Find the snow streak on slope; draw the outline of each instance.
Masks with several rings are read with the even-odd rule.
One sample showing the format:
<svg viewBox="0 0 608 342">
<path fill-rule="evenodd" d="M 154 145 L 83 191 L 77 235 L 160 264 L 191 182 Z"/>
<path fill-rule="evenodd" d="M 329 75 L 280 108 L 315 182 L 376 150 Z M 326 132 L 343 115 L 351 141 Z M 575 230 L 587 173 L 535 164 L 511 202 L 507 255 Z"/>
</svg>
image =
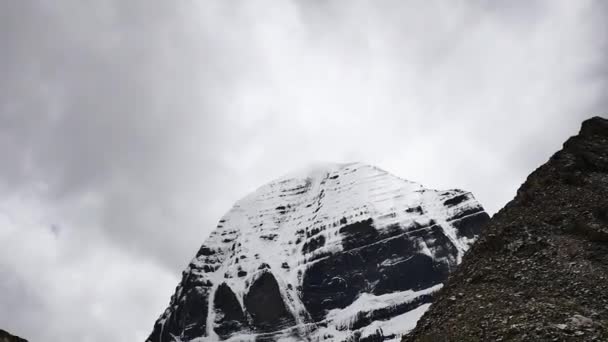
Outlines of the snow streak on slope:
<svg viewBox="0 0 608 342">
<path fill-rule="evenodd" d="M 428 190 L 418 184 L 401 179 L 369 165 L 353 163 L 328 165 L 289 175 L 268 184 L 241 200 L 225 215 L 186 270 L 169 307 L 158 320 L 149 341 L 263 340 L 317 340 L 340 341 L 355 338 L 362 339 L 383 336 L 390 339 L 412 328 L 449 272 L 460 260 L 477 235 L 480 225 L 489 218 L 470 193 L 459 190 L 442 191 Z"/>
</svg>

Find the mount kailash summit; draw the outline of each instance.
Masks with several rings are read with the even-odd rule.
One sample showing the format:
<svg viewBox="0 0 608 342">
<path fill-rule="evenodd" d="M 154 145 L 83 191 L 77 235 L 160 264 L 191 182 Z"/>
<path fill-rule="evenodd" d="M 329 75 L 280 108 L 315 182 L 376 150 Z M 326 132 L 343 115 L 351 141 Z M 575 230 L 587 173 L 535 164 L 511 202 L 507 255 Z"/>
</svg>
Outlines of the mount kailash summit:
<svg viewBox="0 0 608 342">
<path fill-rule="evenodd" d="M 192 341 L 375 341 L 397 340 L 412 328 L 429 306 L 433 296 L 476 238 L 482 226 L 489 218 L 471 193 L 461 190 L 442 191 L 426 189 L 422 185 L 399 178 L 373 166 L 358 163 L 323 166 L 286 176 L 263 186 L 238 202 L 226 213 L 185 270 L 168 307 L 157 321 L 147 342 Z"/>
</svg>

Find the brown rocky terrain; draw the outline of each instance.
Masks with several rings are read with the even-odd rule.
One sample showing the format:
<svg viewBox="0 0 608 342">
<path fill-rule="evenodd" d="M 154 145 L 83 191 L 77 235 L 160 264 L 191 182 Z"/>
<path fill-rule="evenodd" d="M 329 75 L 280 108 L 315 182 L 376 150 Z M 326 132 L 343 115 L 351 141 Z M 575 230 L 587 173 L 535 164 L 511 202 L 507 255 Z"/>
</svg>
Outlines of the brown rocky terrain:
<svg viewBox="0 0 608 342">
<path fill-rule="evenodd" d="M 516 197 L 494 216 L 484 229 L 479 240 L 464 258 L 463 263 L 450 277 L 446 285 L 438 294 L 434 303 L 413 332 L 402 339 L 406 341 L 608 341 L 608 120 L 596 117 L 584 122 L 579 134 L 567 140 L 560 151 L 553 155 L 547 163 L 533 172 L 518 191 Z"/>
</svg>

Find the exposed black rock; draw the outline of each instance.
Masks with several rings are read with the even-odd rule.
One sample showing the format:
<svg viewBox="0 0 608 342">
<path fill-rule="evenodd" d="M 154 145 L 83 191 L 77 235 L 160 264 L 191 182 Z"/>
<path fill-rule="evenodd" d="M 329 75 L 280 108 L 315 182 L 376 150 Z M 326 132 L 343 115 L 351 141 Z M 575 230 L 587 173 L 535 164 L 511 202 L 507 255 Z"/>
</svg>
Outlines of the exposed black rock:
<svg viewBox="0 0 608 342">
<path fill-rule="evenodd" d="M 329 256 L 313 264 L 305 273 L 302 285 L 302 300 L 313 319 L 320 320 L 327 311 L 337 308 L 344 308 L 353 302 L 360 293 L 372 293 L 378 295 L 396 291 L 411 290 L 420 290 L 439 283 L 448 276 L 449 265 L 424 254 L 420 254 L 416 242 L 416 233 L 411 235 L 404 233 L 397 237 L 384 240 L 377 244 L 365 244 L 365 241 L 378 241 L 379 234 L 373 226 L 373 220 L 354 223 L 341 229 L 340 233 L 345 235 L 342 241 L 345 252 Z M 429 230 L 422 230 L 429 240 L 435 240 L 439 254 L 444 258 L 457 252 L 440 230 Z M 389 260 L 395 262 L 383 263 Z M 446 250 L 442 250 L 444 245 Z"/>
<path fill-rule="evenodd" d="M 247 328 L 247 321 L 242 308 L 235 294 L 226 283 L 221 283 L 216 290 L 214 295 L 215 323 L 214 329 L 218 336 L 225 338 L 236 332 Z"/>
<path fill-rule="evenodd" d="M 28 341 L 19 337 L 13 335 L 4 330 L 0 329 L 0 342 L 28 342 Z"/>
<path fill-rule="evenodd" d="M 251 316 L 255 330 L 263 332 L 275 331 L 295 323 L 293 315 L 289 312 L 281 295 L 279 287 L 275 278 L 270 272 L 263 272 L 252 284 L 244 298 L 245 307 Z"/>
<path fill-rule="evenodd" d="M 584 122 L 580 134 L 567 140 L 562 150 L 553 155 L 548 162 L 532 173 L 518 191 L 516 197 L 494 216 L 483 231 L 479 241 L 464 258 L 463 263 L 449 278 L 447 285 L 439 293 L 435 302 L 419 322 L 415 331 L 402 340 L 409 341 L 608 341 L 608 120 L 597 117 Z"/>
</svg>

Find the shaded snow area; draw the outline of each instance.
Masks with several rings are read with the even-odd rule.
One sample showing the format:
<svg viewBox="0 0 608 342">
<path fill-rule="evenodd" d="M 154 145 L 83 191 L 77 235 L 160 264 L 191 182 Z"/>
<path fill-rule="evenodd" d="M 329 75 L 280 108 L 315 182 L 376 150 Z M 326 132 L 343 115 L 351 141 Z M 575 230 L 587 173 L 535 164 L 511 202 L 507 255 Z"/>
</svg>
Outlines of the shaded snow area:
<svg viewBox="0 0 608 342">
<path fill-rule="evenodd" d="M 460 190 L 439 191 L 426 189 L 419 184 L 401 179 L 375 167 L 359 163 L 323 165 L 291 174 L 266 185 L 239 201 L 222 219 L 185 271 L 168 308 L 158 320 L 148 341 L 246 341 L 250 340 L 301 341 L 391 340 L 410 330 L 430 304 L 432 297 L 472 243 L 488 216 L 470 193 Z"/>
</svg>

